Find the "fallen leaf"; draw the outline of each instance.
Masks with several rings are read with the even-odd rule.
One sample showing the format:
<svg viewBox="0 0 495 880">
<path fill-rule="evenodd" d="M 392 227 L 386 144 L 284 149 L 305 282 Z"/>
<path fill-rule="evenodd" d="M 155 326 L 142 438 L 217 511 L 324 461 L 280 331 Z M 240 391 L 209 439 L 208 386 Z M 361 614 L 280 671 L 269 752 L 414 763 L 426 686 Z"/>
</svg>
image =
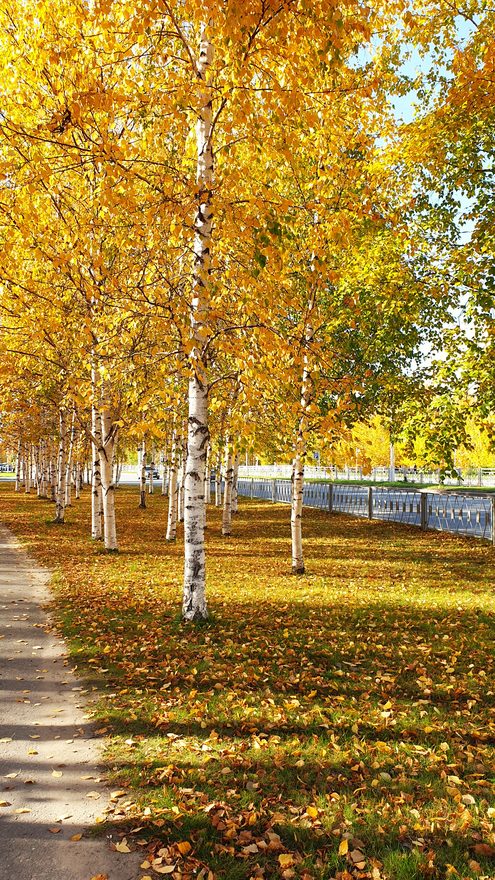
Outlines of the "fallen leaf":
<svg viewBox="0 0 495 880">
<path fill-rule="evenodd" d="M 347 839 L 344 839 L 340 842 L 338 852 L 339 856 L 344 856 L 348 853 L 349 849 L 349 843 Z"/>
<path fill-rule="evenodd" d="M 61 832 L 62 829 L 59 827 L 55 827 L 57 828 L 49 828 L 48 831 L 53 834 L 57 834 Z"/>
<path fill-rule="evenodd" d="M 177 847 L 179 851 L 182 855 L 186 855 L 190 852 L 192 848 L 190 843 L 187 841 L 182 841 L 177 844 Z"/>
<path fill-rule="evenodd" d="M 53 770 L 51 775 L 54 777 L 58 778 L 63 776 L 63 775 L 62 771 Z"/>
<path fill-rule="evenodd" d="M 73 835 L 70 837 L 70 840 L 76 842 L 82 839 L 83 835 L 82 833 L 78 833 Z"/>
<path fill-rule="evenodd" d="M 294 863 L 294 857 L 290 854 L 280 854 L 278 858 L 279 863 L 282 868 L 287 868 L 291 867 Z"/>
<path fill-rule="evenodd" d="M 128 853 L 132 851 L 130 849 L 125 838 L 120 842 L 116 844 L 115 845 L 115 850 L 122 853 Z"/>
<path fill-rule="evenodd" d="M 473 848 L 473 850 L 477 856 L 491 857 L 495 855 L 495 847 L 489 845 L 484 843 L 479 843 L 481 844 L 476 844 Z"/>
<path fill-rule="evenodd" d="M 315 819 L 318 817 L 318 811 L 316 807 L 312 806 L 308 806 L 306 810 L 306 813 L 310 818 Z"/>
</svg>

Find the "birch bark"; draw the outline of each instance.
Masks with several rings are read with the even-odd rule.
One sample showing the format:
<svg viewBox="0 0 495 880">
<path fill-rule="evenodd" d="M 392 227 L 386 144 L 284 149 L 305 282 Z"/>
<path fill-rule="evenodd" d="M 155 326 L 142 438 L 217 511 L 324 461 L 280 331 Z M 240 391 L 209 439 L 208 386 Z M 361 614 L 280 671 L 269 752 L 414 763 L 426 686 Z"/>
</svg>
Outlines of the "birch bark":
<svg viewBox="0 0 495 880">
<path fill-rule="evenodd" d="M 56 503 L 55 522 L 62 525 L 65 521 L 65 491 L 66 469 L 66 442 L 67 438 L 66 415 L 65 409 L 62 407 L 59 412 L 59 446 L 57 466 L 56 497 Z"/>
<path fill-rule="evenodd" d="M 103 535 L 102 524 L 102 495 L 100 461 L 99 450 L 101 443 L 101 420 L 100 413 L 94 401 L 92 407 L 92 439 L 91 443 L 93 459 L 92 474 L 92 538 L 95 540 L 101 540 Z"/>
<path fill-rule="evenodd" d="M 232 513 L 233 515 L 237 514 L 238 510 L 238 478 L 240 459 L 239 454 L 240 453 L 236 452 L 234 458 L 233 473 L 232 496 Z"/>
<path fill-rule="evenodd" d="M 113 474 L 114 454 L 118 431 L 115 427 L 111 409 L 106 398 L 106 389 L 104 388 L 102 393 L 103 403 L 101 413 L 101 440 L 99 451 L 101 474 L 103 513 L 104 547 L 107 552 L 118 552 L 115 509 L 115 487 L 113 481 Z"/>
<path fill-rule="evenodd" d="M 222 535 L 227 536 L 231 536 L 232 496 L 233 476 L 234 472 L 233 465 L 233 451 L 230 437 L 227 437 L 225 452 L 225 484 L 222 523 Z"/>
<path fill-rule="evenodd" d="M 72 474 L 72 465 L 76 434 L 75 413 L 73 409 L 72 416 L 69 446 L 67 458 L 65 481 L 65 506 L 70 508 L 71 504 Z"/>
<path fill-rule="evenodd" d="M 309 304 L 307 321 L 305 328 L 305 343 L 301 389 L 300 412 L 293 465 L 293 474 L 291 516 L 292 566 L 292 574 L 303 574 L 305 570 L 302 541 L 302 517 L 304 482 L 304 468 L 307 449 L 306 438 L 308 423 L 308 412 L 312 397 L 312 383 L 310 365 L 309 346 L 313 337 L 312 313 L 314 305 L 313 298 Z"/>
<path fill-rule="evenodd" d="M 205 472 L 204 485 L 205 505 L 209 504 L 211 500 L 210 477 L 210 454 L 211 450 L 210 443 L 208 442 L 206 451 Z"/>
<path fill-rule="evenodd" d="M 141 445 L 140 474 L 139 476 L 140 480 L 140 499 L 139 508 L 144 509 L 146 508 L 146 442 L 144 438 Z"/>
<path fill-rule="evenodd" d="M 168 513 L 166 541 L 176 541 L 177 517 L 178 487 L 177 475 L 178 473 L 178 460 L 177 438 L 174 430 L 172 440 L 172 444 L 170 461 L 169 478 Z"/>
<path fill-rule="evenodd" d="M 16 474 L 15 491 L 19 493 L 21 486 L 21 464 L 22 444 L 20 438 L 18 442 L 16 465 Z"/>
<path fill-rule="evenodd" d="M 202 30 L 197 67 L 197 74 L 203 85 L 203 90 L 196 129 L 197 161 L 197 206 L 195 224 L 193 282 L 193 297 L 191 307 L 191 335 L 194 345 L 190 355 L 191 373 L 188 389 L 189 410 L 188 415 L 187 457 L 185 481 L 184 542 L 185 549 L 184 570 L 183 616 L 185 620 L 204 619 L 208 617 L 205 589 L 205 547 L 204 543 L 205 519 L 204 478 L 206 454 L 208 439 L 208 389 L 203 345 L 208 334 L 207 324 L 212 238 L 212 218 L 211 196 L 213 181 L 212 116 L 212 95 L 207 83 L 209 69 L 213 59 L 213 47 L 208 36 L 208 25 L 204 24 Z"/>
</svg>

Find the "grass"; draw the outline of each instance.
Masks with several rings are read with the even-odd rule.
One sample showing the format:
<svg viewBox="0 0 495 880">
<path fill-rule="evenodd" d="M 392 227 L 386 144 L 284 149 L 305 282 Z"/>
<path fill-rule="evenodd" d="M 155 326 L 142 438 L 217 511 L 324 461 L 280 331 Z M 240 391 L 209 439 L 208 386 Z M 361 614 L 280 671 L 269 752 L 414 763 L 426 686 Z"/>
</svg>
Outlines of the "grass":
<svg viewBox="0 0 495 880">
<path fill-rule="evenodd" d="M 49 524 L 52 505 L 4 486 L 0 490 L 1 517 L 40 561 L 54 569 L 54 611 L 80 671 L 90 683 L 97 729 L 108 738 L 106 759 L 113 786 L 121 790 L 100 823 L 120 826 L 128 841 L 140 841 L 150 866 L 142 871 L 154 877 L 175 865 L 172 876 L 245 880 L 260 878 L 411 880 L 418 878 L 495 878 L 495 654 L 495 553 L 485 543 L 379 522 L 371 522 L 305 509 L 306 576 L 290 577 L 289 511 L 286 506 L 247 501 L 241 504 L 233 538 L 222 539 L 218 511 L 208 511 L 208 593 L 211 621 L 200 627 L 182 625 L 179 614 L 182 561 L 181 534 L 176 546 L 165 543 L 165 502 L 158 494 L 149 499 L 148 510 L 138 510 L 138 489 L 120 489 L 117 502 L 122 554 L 108 557 L 89 538 L 89 493 L 68 512 L 66 525 L 54 531 Z"/>
</svg>

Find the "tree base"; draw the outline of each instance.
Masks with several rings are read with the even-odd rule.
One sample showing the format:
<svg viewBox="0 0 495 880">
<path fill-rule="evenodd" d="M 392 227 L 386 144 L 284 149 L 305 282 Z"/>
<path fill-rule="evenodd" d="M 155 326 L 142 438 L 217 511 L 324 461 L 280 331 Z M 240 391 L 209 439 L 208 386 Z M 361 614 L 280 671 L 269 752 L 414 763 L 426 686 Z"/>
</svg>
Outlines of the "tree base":
<svg viewBox="0 0 495 880">
<path fill-rule="evenodd" d="M 292 569 L 292 574 L 295 575 L 302 575 L 305 573 L 305 569 L 304 565 L 300 566 L 294 566 L 293 564 Z"/>
</svg>

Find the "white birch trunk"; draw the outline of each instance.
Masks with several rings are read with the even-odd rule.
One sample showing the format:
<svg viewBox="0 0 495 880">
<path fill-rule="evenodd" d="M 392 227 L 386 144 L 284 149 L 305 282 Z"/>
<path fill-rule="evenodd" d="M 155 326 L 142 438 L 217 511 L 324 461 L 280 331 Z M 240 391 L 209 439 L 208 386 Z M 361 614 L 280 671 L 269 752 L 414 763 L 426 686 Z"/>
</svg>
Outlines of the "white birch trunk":
<svg viewBox="0 0 495 880">
<path fill-rule="evenodd" d="M 81 465 L 78 459 L 75 466 L 75 496 L 76 500 L 80 500 L 81 488 Z"/>
<path fill-rule="evenodd" d="M 66 474 L 65 479 L 65 506 L 70 508 L 71 504 L 72 476 L 73 458 L 76 436 L 75 411 L 73 409 L 72 416 L 70 437 L 69 448 L 67 458 Z"/>
<path fill-rule="evenodd" d="M 151 464 L 148 476 L 148 494 L 153 495 L 154 493 L 154 478 L 153 474 L 154 468 L 154 463 L 155 453 L 152 449 L 151 460 Z"/>
<path fill-rule="evenodd" d="M 178 454 L 177 439 L 175 431 L 173 432 L 169 475 L 168 512 L 166 540 L 171 542 L 176 540 L 176 536 L 178 513 L 177 507 L 178 503 Z"/>
<path fill-rule="evenodd" d="M 55 522 L 62 525 L 65 521 L 65 491 L 66 469 L 66 446 L 67 438 L 66 415 L 65 409 L 62 407 L 59 412 L 59 448 L 57 466 L 56 499 L 56 505 Z"/>
<path fill-rule="evenodd" d="M 140 499 L 139 508 L 144 509 L 146 508 L 146 442 L 144 438 L 143 438 L 141 446 L 140 475 L 139 474 L 140 482 Z"/>
<path fill-rule="evenodd" d="M 206 452 L 205 473 L 204 485 L 205 505 L 209 504 L 211 500 L 211 493 L 210 470 L 210 456 L 211 450 L 210 443 L 208 443 Z"/>
<path fill-rule="evenodd" d="M 232 497 L 232 513 L 233 515 L 237 514 L 238 510 L 238 478 L 240 459 L 239 454 L 237 451 L 234 457 L 233 472 Z"/>
<path fill-rule="evenodd" d="M 24 463 L 23 467 L 24 473 L 24 479 L 25 493 L 29 495 L 31 488 L 31 470 L 30 453 L 30 449 L 28 445 L 25 450 Z"/>
<path fill-rule="evenodd" d="M 118 552 L 115 509 L 115 487 L 113 481 L 113 475 L 114 453 L 118 430 L 114 425 L 111 410 L 104 400 L 101 413 L 101 443 L 99 451 L 101 474 L 103 512 L 104 545 L 107 552 Z M 103 388 L 103 397 L 106 392 Z"/>
<path fill-rule="evenodd" d="M 54 452 L 53 447 L 50 452 L 49 470 L 50 492 L 50 498 L 51 502 L 56 503 L 57 489 L 57 471 L 53 456 L 54 456 Z"/>
<path fill-rule="evenodd" d="M 185 435 L 186 429 L 184 424 L 183 431 L 180 474 L 179 485 L 178 514 L 179 523 L 184 521 L 185 499 L 185 484 L 186 474 L 187 452 L 187 440 Z"/>
<path fill-rule="evenodd" d="M 21 486 L 21 468 L 22 446 L 20 438 L 18 444 L 16 466 L 16 474 L 15 491 L 19 493 Z"/>
<path fill-rule="evenodd" d="M 41 445 L 40 454 L 40 467 L 41 471 L 40 476 L 40 497 L 46 500 L 47 496 L 48 474 L 47 443 L 44 440 Z"/>
<path fill-rule="evenodd" d="M 222 507 L 222 473 L 220 455 L 219 455 L 215 472 L 215 507 Z"/>
<path fill-rule="evenodd" d="M 222 522 L 222 535 L 227 536 L 231 535 L 232 498 L 233 472 L 233 451 L 229 436 L 227 439 L 225 453 L 225 483 L 223 509 Z"/>
<path fill-rule="evenodd" d="M 161 491 L 161 495 L 165 497 L 167 494 L 167 475 L 168 469 L 167 464 L 166 449 L 164 449 L 162 453 L 162 464 L 163 470 L 162 474 Z"/>
<path fill-rule="evenodd" d="M 185 550 L 184 569 L 183 615 L 185 620 L 204 619 L 208 616 L 206 599 L 204 474 L 208 437 L 208 389 L 203 347 L 208 334 L 207 322 L 209 303 L 209 276 L 211 265 L 212 235 L 212 222 L 211 193 L 213 182 L 212 115 L 212 95 L 207 86 L 208 71 L 213 59 L 213 48 L 207 36 L 207 24 L 202 31 L 197 70 L 204 87 L 196 130 L 197 158 L 197 207 L 195 223 L 193 286 L 193 298 L 191 306 L 191 335 L 195 345 L 190 355 L 192 373 L 188 388 L 188 424 L 184 514 L 184 546 Z"/>
<path fill-rule="evenodd" d="M 92 538 L 95 540 L 101 540 L 103 536 L 102 521 L 102 498 L 101 475 L 99 449 L 101 445 L 101 417 L 98 409 L 94 401 L 92 408 L 92 444 L 91 442 L 93 456 L 92 475 Z"/>
<path fill-rule="evenodd" d="M 313 330 L 311 319 L 314 301 L 310 301 L 308 312 L 308 318 L 305 330 L 305 338 L 306 346 L 304 355 L 301 388 L 300 412 L 293 465 L 293 475 L 291 515 L 292 569 L 292 574 L 303 574 L 305 570 L 302 541 L 302 520 L 305 458 L 307 450 L 306 435 L 308 424 L 308 409 L 311 403 L 312 385 L 308 347 L 313 337 Z"/>
</svg>

